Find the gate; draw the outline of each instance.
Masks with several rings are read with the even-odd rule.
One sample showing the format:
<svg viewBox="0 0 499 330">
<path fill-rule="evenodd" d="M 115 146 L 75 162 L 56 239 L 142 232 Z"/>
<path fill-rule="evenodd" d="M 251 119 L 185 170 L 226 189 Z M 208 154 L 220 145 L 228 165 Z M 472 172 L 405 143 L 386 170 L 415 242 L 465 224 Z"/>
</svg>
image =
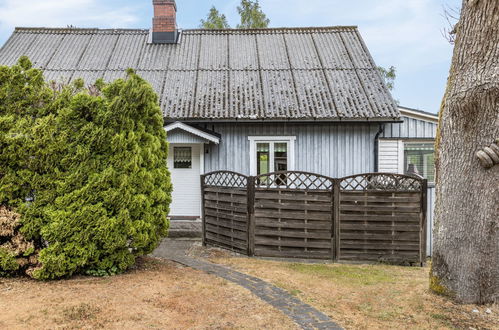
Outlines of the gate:
<svg viewBox="0 0 499 330">
<path fill-rule="evenodd" d="M 206 174 L 201 177 L 203 212 L 203 243 L 223 247 L 251 256 L 324 259 L 354 261 L 375 261 L 423 263 L 425 259 L 426 229 L 426 180 L 415 177 L 395 174 L 377 173 L 363 174 L 336 179 L 312 173 L 296 171 L 278 172 L 249 177 L 235 172 L 219 171 Z"/>
<path fill-rule="evenodd" d="M 210 244 L 230 249 L 242 253 L 247 253 L 248 247 L 248 198 L 247 193 L 248 177 L 234 172 L 227 172 L 215 172 L 207 174 L 202 177 L 201 187 L 202 191 L 203 243 Z"/>
</svg>

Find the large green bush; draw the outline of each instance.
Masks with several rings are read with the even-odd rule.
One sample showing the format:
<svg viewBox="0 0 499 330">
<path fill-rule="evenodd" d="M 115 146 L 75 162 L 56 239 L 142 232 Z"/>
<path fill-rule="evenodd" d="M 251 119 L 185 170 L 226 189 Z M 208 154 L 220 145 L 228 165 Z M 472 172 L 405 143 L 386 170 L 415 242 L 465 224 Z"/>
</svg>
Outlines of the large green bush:
<svg viewBox="0 0 499 330">
<path fill-rule="evenodd" d="M 133 72 L 129 71 L 126 79 L 121 79 L 107 85 L 100 81 L 86 89 L 82 80 L 68 86 L 46 85 L 39 70 L 32 69 L 29 61 L 23 59 L 13 68 L 0 67 L 0 131 L 7 137 L 0 141 L 11 150 L 0 155 L 0 175 L 7 173 L 0 180 L 0 203 L 14 207 L 21 215 L 21 231 L 29 239 L 34 241 L 39 254 L 37 267 L 30 274 L 37 279 L 52 279 L 71 275 L 75 273 L 114 274 L 125 270 L 135 262 L 135 256 L 150 253 L 167 233 L 168 227 L 167 216 L 169 209 L 171 190 L 170 178 L 166 163 L 168 147 L 157 96 L 149 84 Z M 17 90 L 27 86 L 31 95 L 27 107 L 20 102 L 16 107 L 7 95 L 21 93 Z M 16 75 L 24 77 L 25 82 L 17 83 Z M 7 160 L 15 160 L 13 165 Z"/>
</svg>

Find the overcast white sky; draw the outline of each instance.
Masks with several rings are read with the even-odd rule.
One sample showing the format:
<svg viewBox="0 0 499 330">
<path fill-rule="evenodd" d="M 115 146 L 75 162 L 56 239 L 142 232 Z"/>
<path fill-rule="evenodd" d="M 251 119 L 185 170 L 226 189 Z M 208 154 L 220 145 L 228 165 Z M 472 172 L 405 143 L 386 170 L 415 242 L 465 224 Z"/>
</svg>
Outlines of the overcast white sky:
<svg viewBox="0 0 499 330">
<path fill-rule="evenodd" d="M 442 35 L 442 30 L 448 26 L 443 16 L 444 8 L 459 8 L 462 0 L 266 0 L 260 0 L 261 6 L 271 20 L 271 27 L 292 26 L 313 26 L 354 25 L 358 26 L 377 64 L 386 67 L 393 65 L 397 68 L 397 77 L 394 97 L 399 100 L 401 105 L 417 108 L 431 112 L 437 112 L 443 95 L 452 53 L 452 47 Z M 152 0 L 48 0 L 38 1 L 0 0 L 0 45 L 6 41 L 15 26 L 38 26 L 63 27 L 70 25 L 81 27 L 126 27 L 149 28 L 152 15 Z M 193 28 L 199 26 L 199 20 L 206 15 L 210 7 L 214 5 L 228 16 L 231 25 L 236 26 L 238 17 L 236 10 L 239 0 L 226 1 L 220 0 L 177 0 L 178 12 L 178 23 L 181 28 Z"/>
</svg>

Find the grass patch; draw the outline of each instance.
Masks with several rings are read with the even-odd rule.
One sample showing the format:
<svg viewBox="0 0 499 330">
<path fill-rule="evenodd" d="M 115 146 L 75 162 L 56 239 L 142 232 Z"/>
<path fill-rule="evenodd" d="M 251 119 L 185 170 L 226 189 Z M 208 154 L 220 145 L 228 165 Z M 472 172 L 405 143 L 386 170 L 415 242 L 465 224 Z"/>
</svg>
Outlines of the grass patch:
<svg viewBox="0 0 499 330">
<path fill-rule="evenodd" d="M 382 283 L 386 283 L 395 281 L 395 278 L 392 274 L 385 270 L 375 266 L 366 265 L 362 266 L 342 265 L 310 264 L 293 263 L 286 265 L 289 269 L 303 274 L 315 276 L 334 281 L 343 285 L 355 286 L 356 285 L 372 285 Z"/>
<path fill-rule="evenodd" d="M 85 321 L 96 318 L 97 314 L 100 312 L 100 308 L 86 303 L 82 303 L 75 306 L 68 307 L 64 309 L 62 315 L 66 321 Z"/>
<path fill-rule="evenodd" d="M 121 275 L 105 278 L 81 276 L 66 280 L 43 282 L 20 279 L 0 279 L 0 329 L 147 329 L 151 328 L 164 329 L 271 329 L 298 329 L 292 320 L 243 288 L 223 279 L 170 262 L 149 258 L 139 258 L 133 270 Z"/>
<path fill-rule="evenodd" d="M 493 313 L 472 313 L 472 309 L 478 309 L 476 305 L 460 305 L 445 297 L 433 294 L 430 289 L 429 267 L 403 267 L 384 264 L 359 265 L 345 264 L 315 264 L 230 257 L 211 260 L 261 278 L 282 288 L 307 303 L 326 313 L 346 329 L 432 329 L 496 329 L 499 322 L 499 313 L 495 305 L 487 306 Z"/>
</svg>

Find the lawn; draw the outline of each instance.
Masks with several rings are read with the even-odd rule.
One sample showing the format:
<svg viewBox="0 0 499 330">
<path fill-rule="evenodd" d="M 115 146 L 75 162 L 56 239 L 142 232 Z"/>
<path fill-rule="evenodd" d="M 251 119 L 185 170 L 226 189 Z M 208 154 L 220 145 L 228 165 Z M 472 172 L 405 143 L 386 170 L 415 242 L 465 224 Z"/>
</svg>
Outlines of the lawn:
<svg viewBox="0 0 499 330">
<path fill-rule="evenodd" d="M 237 285 L 204 273 L 152 258 L 142 258 L 135 269 L 120 276 L 103 278 L 79 277 L 68 280 L 48 282 L 38 282 L 26 279 L 0 279 L 0 329 L 62 329 L 95 328 L 118 329 L 183 328 L 222 329 L 245 328 L 292 329 L 296 326 L 285 316 Z"/>
<path fill-rule="evenodd" d="M 254 259 L 238 257 L 231 257 L 222 253 L 217 253 L 210 258 L 214 262 L 226 265 L 243 272 L 260 277 L 284 289 L 325 313 L 347 329 L 499 329 L 498 306 L 457 305 L 442 297 L 428 292 L 428 279 L 429 267 L 403 267 L 387 265 L 310 264 Z M 485 313 L 490 308 L 491 314 Z M 478 313 L 472 311 L 478 309 Z"/>
</svg>

